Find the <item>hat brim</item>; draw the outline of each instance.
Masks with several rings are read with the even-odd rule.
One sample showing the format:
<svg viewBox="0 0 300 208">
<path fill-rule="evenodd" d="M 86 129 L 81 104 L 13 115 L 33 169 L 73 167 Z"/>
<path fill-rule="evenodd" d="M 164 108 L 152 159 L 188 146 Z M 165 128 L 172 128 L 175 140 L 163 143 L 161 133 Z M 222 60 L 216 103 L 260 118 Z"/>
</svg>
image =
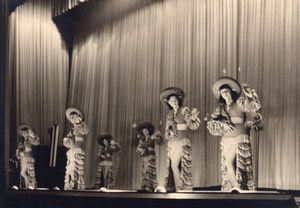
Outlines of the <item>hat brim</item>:
<svg viewBox="0 0 300 208">
<path fill-rule="evenodd" d="M 167 102 L 167 98 L 171 95 L 175 95 L 179 97 L 183 100 L 184 100 L 185 96 L 185 95 L 184 91 L 180 88 L 176 87 L 168 87 L 170 88 L 166 88 L 160 95 L 160 99 L 162 103 L 166 103 Z"/>
<path fill-rule="evenodd" d="M 72 112 L 78 113 L 76 114 L 79 115 L 82 119 L 83 121 L 84 119 L 84 115 L 82 111 L 76 108 L 71 107 L 65 110 L 67 111 L 65 113 L 68 120 L 70 121 L 71 118 L 70 115 Z"/>
<path fill-rule="evenodd" d="M 33 127 L 27 124 L 21 124 L 23 125 L 19 125 L 18 129 L 18 133 L 20 136 L 24 136 L 22 134 L 22 130 L 23 128 L 27 128 L 33 130 Z"/>
<path fill-rule="evenodd" d="M 230 86 L 234 92 L 235 91 L 240 97 L 241 91 L 241 87 L 237 80 L 236 80 L 231 77 L 222 77 L 218 79 L 213 86 L 212 90 L 215 97 L 218 99 L 220 98 L 220 87 L 225 84 Z"/>
<path fill-rule="evenodd" d="M 105 133 L 101 134 L 99 137 L 98 135 L 97 141 L 99 145 L 103 145 L 104 146 L 103 140 L 106 139 L 112 140 L 113 138 L 111 134 L 107 133 Z"/>
<path fill-rule="evenodd" d="M 144 122 L 140 123 L 137 127 L 137 131 L 142 134 L 143 129 L 147 128 L 146 129 L 150 132 L 149 133 L 151 136 L 154 132 L 155 128 L 153 124 L 149 122 Z"/>
</svg>

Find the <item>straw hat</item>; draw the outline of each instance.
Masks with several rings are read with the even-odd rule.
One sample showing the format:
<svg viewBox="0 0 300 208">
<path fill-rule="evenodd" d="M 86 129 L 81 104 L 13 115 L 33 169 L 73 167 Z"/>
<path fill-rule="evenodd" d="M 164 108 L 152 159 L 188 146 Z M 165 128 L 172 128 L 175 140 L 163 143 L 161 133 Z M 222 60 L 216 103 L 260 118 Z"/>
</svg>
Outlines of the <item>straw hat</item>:
<svg viewBox="0 0 300 208">
<path fill-rule="evenodd" d="M 103 140 L 106 139 L 110 141 L 113 139 L 112 135 L 108 133 L 104 133 L 102 134 L 99 136 L 98 136 L 97 140 L 98 144 L 104 146 Z"/>
<path fill-rule="evenodd" d="M 33 132 L 33 130 L 32 126 L 31 126 L 27 124 L 21 124 L 23 125 L 19 125 L 18 129 L 18 133 L 20 136 L 24 136 L 22 134 L 22 129 L 24 128 L 28 128 L 28 131 L 30 128 Z"/>
<path fill-rule="evenodd" d="M 212 89 L 214 95 L 218 100 L 220 97 L 220 87 L 226 84 L 226 85 L 230 86 L 232 90 L 236 92 L 238 95 L 238 97 L 241 93 L 241 87 L 237 80 L 231 77 L 222 77 L 218 79 L 213 86 Z"/>
<path fill-rule="evenodd" d="M 70 117 L 73 112 L 80 116 L 82 119 L 83 121 L 84 119 L 84 115 L 82 111 L 76 108 L 72 107 L 69 108 L 65 110 L 67 111 L 65 113 L 68 120 L 70 121 L 71 117 Z"/>
<path fill-rule="evenodd" d="M 167 102 L 167 98 L 171 95 L 174 95 L 183 100 L 184 100 L 185 96 L 185 95 L 184 91 L 180 88 L 176 87 L 169 87 L 165 89 L 164 89 L 162 93 L 160 95 L 160 99 L 162 103 L 166 103 Z"/>
<path fill-rule="evenodd" d="M 143 129 L 145 129 L 145 128 L 149 131 L 149 135 L 152 135 L 154 132 L 155 128 L 153 124 L 149 122 L 144 122 L 140 123 L 137 127 L 137 131 L 141 134 L 143 134 Z"/>
</svg>

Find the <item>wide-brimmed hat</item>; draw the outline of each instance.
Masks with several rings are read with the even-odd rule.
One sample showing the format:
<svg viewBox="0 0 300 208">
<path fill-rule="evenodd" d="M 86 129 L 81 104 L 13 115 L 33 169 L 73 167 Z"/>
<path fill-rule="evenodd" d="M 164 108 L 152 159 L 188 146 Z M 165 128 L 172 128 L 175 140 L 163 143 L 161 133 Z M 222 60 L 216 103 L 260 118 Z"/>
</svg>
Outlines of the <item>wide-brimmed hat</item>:
<svg viewBox="0 0 300 208">
<path fill-rule="evenodd" d="M 75 113 L 81 117 L 83 121 L 84 119 L 84 115 L 82 111 L 76 108 L 72 107 L 68 108 L 67 108 L 65 113 L 68 120 L 70 121 L 71 117 L 70 118 L 70 114 L 74 112 Z"/>
<path fill-rule="evenodd" d="M 102 133 L 104 134 L 99 135 L 97 139 L 98 144 L 104 146 L 103 140 L 106 139 L 111 141 L 113 138 L 111 134 L 107 133 Z"/>
<path fill-rule="evenodd" d="M 31 129 L 33 132 L 33 127 L 27 124 L 22 124 L 20 125 L 19 125 L 18 129 L 18 133 L 20 136 L 24 136 L 22 134 L 22 129 L 27 128 L 29 129 L 27 130 Z"/>
<path fill-rule="evenodd" d="M 218 100 L 220 97 L 220 87 L 224 85 L 227 85 L 231 87 L 232 91 L 235 91 L 239 97 L 240 93 L 241 95 L 241 87 L 237 80 L 231 77 L 222 77 L 218 79 L 213 86 L 212 89 L 214 95 Z"/>
<path fill-rule="evenodd" d="M 174 95 L 183 100 L 184 100 L 185 96 L 185 95 L 184 91 L 180 88 L 176 87 L 169 87 L 165 89 L 164 89 L 162 93 L 160 95 L 160 99 L 162 103 L 166 103 L 167 102 L 167 98 L 171 95 Z"/>
<path fill-rule="evenodd" d="M 149 122 L 144 122 L 140 123 L 137 127 L 137 131 L 141 134 L 143 134 L 143 129 L 147 128 L 146 129 L 150 132 L 149 133 L 151 136 L 154 132 L 155 128 L 153 124 Z"/>
</svg>

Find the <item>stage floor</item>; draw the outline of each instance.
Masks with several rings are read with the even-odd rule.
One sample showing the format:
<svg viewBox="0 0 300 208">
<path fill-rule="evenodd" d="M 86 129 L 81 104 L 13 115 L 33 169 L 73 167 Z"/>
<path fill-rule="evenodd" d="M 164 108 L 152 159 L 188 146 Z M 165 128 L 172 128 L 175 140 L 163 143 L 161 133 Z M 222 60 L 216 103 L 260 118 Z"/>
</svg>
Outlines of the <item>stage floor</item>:
<svg viewBox="0 0 300 208">
<path fill-rule="evenodd" d="M 40 207 L 44 208 L 63 207 L 65 208 L 70 207 L 74 208 L 93 207 L 141 207 L 146 208 L 161 207 L 250 207 L 264 207 L 268 208 L 283 207 L 291 207 L 296 208 L 297 206 L 294 197 L 288 194 L 284 194 L 274 191 L 259 191 L 236 194 L 232 193 L 217 191 L 196 191 L 169 193 L 145 193 L 134 190 L 110 190 L 107 192 L 100 192 L 97 190 L 73 191 L 36 190 L 7 190 L 4 197 L 5 207 L 13 208 L 14 207 Z"/>
</svg>

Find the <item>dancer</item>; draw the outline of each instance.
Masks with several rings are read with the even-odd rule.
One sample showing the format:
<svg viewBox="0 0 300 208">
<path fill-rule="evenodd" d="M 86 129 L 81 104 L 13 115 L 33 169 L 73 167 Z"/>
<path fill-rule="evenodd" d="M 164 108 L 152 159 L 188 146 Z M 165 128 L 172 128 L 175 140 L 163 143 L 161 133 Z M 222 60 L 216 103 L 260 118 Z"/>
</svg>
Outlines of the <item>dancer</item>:
<svg viewBox="0 0 300 208">
<path fill-rule="evenodd" d="M 136 150 L 142 159 L 142 189 L 146 190 L 149 192 L 154 192 L 155 189 L 157 185 L 156 164 L 155 144 L 159 145 L 163 144 L 163 138 L 160 133 L 160 131 L 155 131 L 155 128 L 153 124 L 149 122 L 141 122 L 137 127 L 139 143 Z"/>
<path fill-rule="evenodd" d="M 65 177 L 64 186 L 64 190 L 85 190 L 84 172 L 85 158 L 85 153 L 83 148 L 84 144 L 85 136 L 89 133 L 89 129 L 84 120 L 84 114 L 79 109 L 75 108 L 68 108 L 66 111 L 66 116 L 69 121 L 73 126 L 73 127 L 66 137 L 62 140 L 65 147 L 70 148 L 67 152 L 67 161 Z"/>
<path fill-rule="evenodd" d="M 114 141 L 112 135 L 110 134 L 104 133 L 106 134 L 101 134 L 98 138 L 98 143 L 100 147 L 99 150 L 97 161 L 98 163 L 96 172 L 96 176 L 94 184 L 95 189 L 96 188 L 102 188 L 102 187 L 110 189 L 114 188 L 115 182 L 113 163 L 112 157 L 114 152 L 115 154 L 121 150 L 121 148 L 118 142 Z"/>
<path fill-rule="evenodd" d="M 31 126 L 27 125 L 20 125 L 18 128 L 18 134 L 23 137 L 22 138 L 20 142 L 16 151 L 16 156 L 20 161 L 20 174 L 21 178 L 20 183 L 20 188 L 33 189 L 37 187 L 37 185 L 35 173 L 35 160 L 33 156 L 32 150 L 33 146 L 36 146 L 40 144 L 40 140 L 38 136 L 36 134 Z M 25 182 L 25 187 L 24 185 Z"/>
<path fill-rule="evenodd" d="M 244 83 L 242 89 L 238 81 L 230 77 L 221 77 L 213 86 L 213 94 L 219 101 L 219 105 L 212 115 L 211 119 L 207 124 L 207 128 L 212 135 L 217 136 L 222 136 L 221 145 L 221 160 L 223 176 L 222 177 L 222 191 L 230 191 L 234 190 L 238 191 L 243 190 L 255 190 L 255 185 L 253 179 L 252 154 L 251 146 L 249 138 L 250 129 L 258 130 L 262 128 L 262 117 L 258 112 L 261 107 L 261 105 L 255 90 L 251 89 Z M 246 121 L 247 117 L 253 118 L 253 120 Z M 241 96 L 241 91 L 243 91 L 245 96 Z"/>
<path fill-rule="evenodd" d="M 188 139 L 189 130 L 197 130 L 200 124 L 200 120 L 198 117 L 199 112 L 194 107 L 191 111 L 188 107 L 183 107 L 183 102 L 185 97 L 185 93 L 182 89 L 175 87 L 166 88 L 161 94 L 160 97 L 161 102 L 167 105 L 170 110 L 166 120 L 165 137 L 168 141 L 168 174 L 166 179 L 166 183 L 167 191 L 192 190 L 193 185 L 192 182 L 192 159 L 191 144 L 189 138 Z"/>
</svg>

